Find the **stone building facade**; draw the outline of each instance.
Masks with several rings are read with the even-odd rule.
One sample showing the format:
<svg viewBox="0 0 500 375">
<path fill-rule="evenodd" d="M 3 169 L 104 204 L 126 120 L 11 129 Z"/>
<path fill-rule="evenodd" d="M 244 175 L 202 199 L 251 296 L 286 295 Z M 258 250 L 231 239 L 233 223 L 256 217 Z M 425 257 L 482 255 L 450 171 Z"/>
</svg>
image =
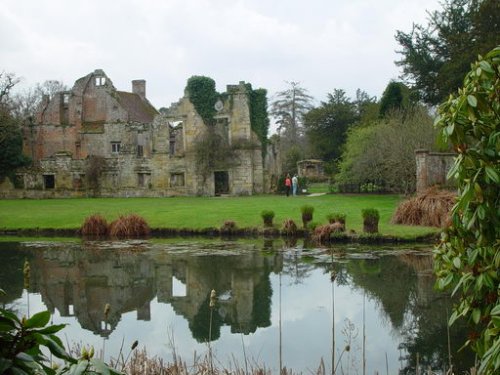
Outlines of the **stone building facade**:
<svg viewBox="0 0 500 375">
<path fill-rule="evenodd" d="M 264 174 L 261 144 L 251 127 L 248 93 L 244 82 L 227 86 L 227 91 L 217 103 L 216 128 L 233 152 L 231 165 L 215 166 L 207 173 L 199 172 L 200 157 L 196 146 L 209 130 L 189 99 L 189 93 L 160 114 L 146 98 L 146 82 L 142 80 L 132 80 L 132 92 L 118 91 L 108 76 L 101 69 L 95 71 L 77 80 L 71 90 L 57 94 L 52 99 L 45 98 L 33 124 L 24 129 L 24 152 L 33 159 L 33 167 L 19 172 L 13 188 L 3 187 L 3 196 L 29 197 L 100 196 L 164 196 L 187 195 L 250 195 L 264 191 Z"/>
<path fill-rule="evenodd" d="M 454 182 L 447 179 L 447 174 L 453 165 L 456 154 L 443 152 L 431 152 L 427 150 L 416 150 L 416 190 L 417 194 L 423 192 L 430 187 L 437 186 L 448 188 L 454 188 L 455 186 Z"/>
</svg>

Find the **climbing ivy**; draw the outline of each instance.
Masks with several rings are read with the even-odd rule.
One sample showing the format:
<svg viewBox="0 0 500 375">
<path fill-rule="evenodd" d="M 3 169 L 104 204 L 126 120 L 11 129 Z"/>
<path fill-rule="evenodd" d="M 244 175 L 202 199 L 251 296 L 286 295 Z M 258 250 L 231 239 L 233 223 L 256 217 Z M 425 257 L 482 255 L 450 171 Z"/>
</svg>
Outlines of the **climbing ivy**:
<svg viewBox="0 0 500 375">
<path fill-rule="evenodd" d="M 253 90 L 251 84 L 247 84 L 247 87 L 249 98 L 250 118 L 252 130 L 256 133 L 262 145 L 262 155 L 265 156 L 266 152 L 267 140 L 269 125 L 269 121 L 267 109 L 268 104 L 267 101 L 267 90 L 261 88 L 259 89 Z"/>
<path fill-rule="evenodd" d="M 444 137 L 452 143 L 458 155 L 449 175 L 458 181 L 458 201 L 452 212 L 452 224 L 447 232 L 443 233 L 441 243 L 435 251 L 435 267 L 438 280 L 437 285 L 441 288 L 454 287 L 453 293 L 459 295 L 460 299 L 450 318 L 450 324 L 460 318 L 466 319 L 472 326 L 466 343 L 477 353 L 481 363 L 478 373 L 483 374 L 499 373 L 500 365 L 500 240 L 500 54 L 500 45 L 474 64 L 465 78 L 463 87 L 459 91 L 457 96 L 452 96 L 440 106 L 438 118 L 436 122 Z"/>
<path fill-rule="evenodd" d="M 186 88 L 189 95 L 190 100 L 194 106 L 197 112 L 201 117 L 207 126 L 211 126 L 215 124 L 214 117 L 216 113 L 215 105 L 220 96 L 216 90 L 216 85 L 214 80 L 205 76 L 193 76 L 188 79 Z"/>
</svg>

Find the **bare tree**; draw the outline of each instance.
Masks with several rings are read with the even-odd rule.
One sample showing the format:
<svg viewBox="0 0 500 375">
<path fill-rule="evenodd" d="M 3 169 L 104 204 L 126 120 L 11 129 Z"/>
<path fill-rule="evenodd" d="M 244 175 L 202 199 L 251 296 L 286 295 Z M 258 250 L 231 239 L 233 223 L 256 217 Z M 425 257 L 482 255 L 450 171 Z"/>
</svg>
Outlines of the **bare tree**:
<svg viewBox="0 0 500 375">
<path fill-rule="evenodd" d="M 3 70 L 0 74 L 0 102 L 1 106 L 6 104 L 9 97 L 10 92 L 13 87 L 20 82 L 20 78 L 16 77 L 17 76 L 13 73 L 7 73 Z"/>
<path fill-rule="evenodd" d="M 285 90 L 281 91 L 276 94 L 275 99 L 271 104 L 271 109 L 270 114 L 276 118 L 276 122 L 278 125 L 278 130 L 280 134 L 288 138 L 293 142 L 297 142 L 302 130 L 302 116 L 312 108 L 312 96 L 308 95 L 306 89 L 300 86 L 300 82 L 286 82 L 289 87 Z"/>
</svg>

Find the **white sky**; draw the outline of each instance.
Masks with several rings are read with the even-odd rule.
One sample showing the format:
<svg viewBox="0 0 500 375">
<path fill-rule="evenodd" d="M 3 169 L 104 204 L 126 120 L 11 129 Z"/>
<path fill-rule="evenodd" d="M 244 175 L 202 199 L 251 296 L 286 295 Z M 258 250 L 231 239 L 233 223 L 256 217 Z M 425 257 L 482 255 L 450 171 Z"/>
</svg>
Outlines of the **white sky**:
<svg viewBox="0 0 500 375">
<path fill-rule="evenodd" d="M 269 98 L 286 87 L 285 81 L 298 81 L 317 101 L 325 100 L 327 94 L 337 88 L 345 89 L 351 98 L 358 87 L 379 98 L 390 79 L 398 79 L 401 70 L 393 63 L 400 58 L 395 52 L 399 47 L 394 38 L 396 30 L 410 31 L 413 23 L 427 24 L 426 10 L 440 9 L 439 0 L 169 0 L 0 0 L 0 71 L 11 72 L 22 78 L 24 88 L 51 79 L 59 80 L 71 87 L 77 79 L 99 68 L 104 70 L 118 90 L 131 91 L 131 79 L 147 80 L 147 96 L 156 108 L 168 106 L 182 97 L 187 79 L 193 75 L 206 75 L 216 80 L 218 91 L 225 91 L 226 85 L 243 81 L 250 82 L 254 88 L 267 88 Z"/>
</svg>

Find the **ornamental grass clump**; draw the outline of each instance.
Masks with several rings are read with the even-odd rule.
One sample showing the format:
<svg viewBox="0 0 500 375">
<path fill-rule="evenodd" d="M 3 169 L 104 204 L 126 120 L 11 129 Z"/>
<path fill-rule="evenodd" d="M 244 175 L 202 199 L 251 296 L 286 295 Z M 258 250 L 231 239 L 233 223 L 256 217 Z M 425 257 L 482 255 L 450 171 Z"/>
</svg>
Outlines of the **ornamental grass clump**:
<svg viewBox="0 0 500 375">
<path fill-rule="evenodd" d="M 108 231 L 108 224 L 105 218 L 98 214 L 94 214 L 86 218 L 80 229 L 80 233 L 85 236 L 105 236 Z"/>
<path fill-rule="evenodd" d="M 313 207 L 309 205 L 305 205 L 301 207 L 302 219 L 304 229 L 305 228 L 307 228 L 307 224 L 311 221 L 312 221 L 313 217 L 314 207 Z"/>
<path fill-rule="evenodd" d="M 230 220 L 226 220 L 220 228 L 220 233 L 223 234 L 231 234 L 235 232 L 237 230 L 237 226 L 235 221 Z"/>
<path fill-rule="evenodd" d="M 275 215 L 274 211 L 270 210 L 264 210 L 261 212 L 261 216 L 263 220 L 265 228 L 266 227 L 272 227 L 273 225 L 273 219 Z"/>
<path fill-rule="evenodd" d="M 346 215 L 347 214 L 336 212 L 335 212 L 328 214 L 326 217 L 328 221 L 330 224 L 339 223 L 341 224 L 343 228 L 342 231 L 345 231 Z"/>
<path fill-rule="evenodd" d="M 340 233 L 344 231 L 344 226 L 339 222 L 334 222 L 336 223 L 322 225 L 315 228 L 313 235 L 313 240 L 319 244 L 326 243 L 330 240 L 332 233 Z"/>
<path fill-rule="evenodd" d="M 297 233 L 297 226 L 295 222 L 292 219 L 288 218 L 284 220 L 282 226 L 282 231 L 281 229 L 282 234 L 289 236 L 295 236 Z"/>
<path fill-rule="evenodd" d="M 436 187 L 433 187 L 426 190 L 422 193 L 403 202 L 398 206 L 392 218 L 391 222 L 395 224 L 418 225 L 440 227 L 444 227 L 449 226 L 450 222 L 451 211 L 457 199 L 457 193 L 445 190 L 441 190 Z"/>
<path fill-rule="evenodd" d="M 130 214 L 128 215 L 122 215 L 114 221 L 109 225 L 109 232 L 110 236 L 118 238 L 130 238 L 143 237 L 149 235 L 150 231 L 150 228 L 145 219 L 140 216 L 136 214 Z"/>
<path fill-rule="evenodd" d="M 378 226 L 380 215 L 379 216 L 379 211 L 376 209 L 368 208 L 370 209 L 363 209 L 362 211 L 363 223 L 363 231 L 366 233 L 378 233 Z"/>
</svg>

